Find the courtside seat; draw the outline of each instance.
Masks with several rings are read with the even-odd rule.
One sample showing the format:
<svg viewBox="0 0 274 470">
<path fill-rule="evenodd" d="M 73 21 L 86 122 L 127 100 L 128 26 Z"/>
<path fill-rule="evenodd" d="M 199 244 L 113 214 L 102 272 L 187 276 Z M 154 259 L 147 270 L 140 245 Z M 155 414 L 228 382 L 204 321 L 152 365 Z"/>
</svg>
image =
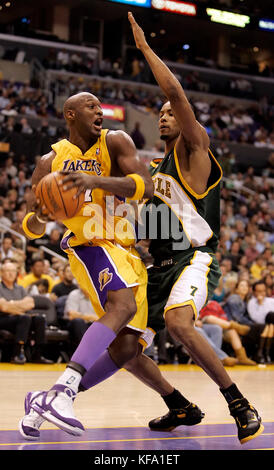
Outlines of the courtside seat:
<svg viewBox="0 0 274 470">
<path fill-rule="evenodd" d="M 47 298 L 40 296 L 34 296 L 35 304 L 35 308 L 29 313 L 32 315 L 45 315 L 47 324 L 45 332 L 46 347 L 50 352 L 54 349 L 54 354 L 56 362 L 69 362 L 69 356 L 68 352 L 70 348 L 70 335 L 68 330 L 60 328 L 58 324 L 58 319 L 55 305 Z M 0 360 L 9 360 L 11 346 L 14 344 L 14 334 L 4 329 L 0 329 Z M 26 355 L 29 360 L 28 349 L 28 345 L 26 345 Z"/>
</svg>

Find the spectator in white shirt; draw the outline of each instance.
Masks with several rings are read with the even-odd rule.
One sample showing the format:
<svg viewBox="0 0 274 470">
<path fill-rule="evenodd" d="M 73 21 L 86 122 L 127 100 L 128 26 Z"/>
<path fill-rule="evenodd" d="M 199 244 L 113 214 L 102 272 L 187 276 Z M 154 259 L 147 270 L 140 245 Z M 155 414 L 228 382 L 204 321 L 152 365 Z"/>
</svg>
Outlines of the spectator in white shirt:
<svg viewBox="0 0 274 470">
<path fill-rule="evenodd" d="M 1 256 L 1 260 L 3 260 L 6 258 L 12 258 L 14 257 L 14 253 L 15 251 L 13 245 L 13 241 L 12 237 L 9 233 L 5 233 L 4 235 L 0 249 Z"/>
<path fill-rule="evenodd" d="M 253 296 L 247 304 L 247 310 L 250 318 L 256 323 L 266 324 L 261 335 L 259 348 L 257 353 L 257 357 L 256 359 L 258 363 L 271 363 L 271 350 L 272 342 L 274 334 L 274 298 L 268 297 L 266 295 L 266 286 L 264 281 L 257 281 L 253 286 Z"/>
<path fill-rule="evenodd" d="M 2 205 L 0 205 L 0 223 L 6 226 L 6 227 L 10 227 L 12 224 L 11 220 L 6 217 L 5 217 L 4 213 L 4 209 Z"/>
<path fill-rule="evenodd" d="M 98 317 L 95 312 L 90 301 L 88 294 L 83 289 L 77 288 L 69 293 L 67 297 L 64 310 L 64 314 L 65 326 L 69 331 L 71 336 L 71 340 L 74 347 L 78 345 L 83 335 L 92 322 L 98 319 Z"/>
</svg>

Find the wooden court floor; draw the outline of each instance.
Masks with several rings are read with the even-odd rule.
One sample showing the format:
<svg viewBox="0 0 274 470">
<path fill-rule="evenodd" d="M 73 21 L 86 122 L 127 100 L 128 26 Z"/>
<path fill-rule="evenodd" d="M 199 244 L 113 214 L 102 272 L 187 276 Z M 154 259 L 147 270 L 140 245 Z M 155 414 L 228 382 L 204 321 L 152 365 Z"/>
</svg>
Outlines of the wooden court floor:
<svg viewBox="0 0 274 470">
<path fill-rule="evenodd" d="M 262 435 L 244 445 L 240 444 L 237 439 L 235 422 L 230 415 L 225 401 L 214 382 L 196 365 L 169 365 L 160 367 L 166 378 L 189 399 L 197 404 L 206 414 L 201 424 L 189 427 L 182 426 L 169 433 L 151 432 L 147 426 L 148 420 L 166 413 L 167 409 L 161 397 L 122 369 L 111 378 L 88 391 L 78 395 L 74 406 L 76 415 L 86 428 L 86 432 L 80 437 L 71 436 L 47 422 L 42 425 L 40 440 L 35 442 L 23 440 L 17 429 L 18 422 L 24 413 L 23 406 L 25 394 L 29 391 L 38 390 L 45 390 L 51 387 L 65 368 L 65 364 L 44 365 L 26 364 L 22 366 L 0 363 L 0 450 L 139 450 L 246 450 L 250 449 L 263 450 L 274 450 L 274 365 L 249 367 L 245 366 L 236 366 L 227 370 L 232 379 L 247 398 L 258 410 L 262 418 L 265 429 Z"/>
</svg>

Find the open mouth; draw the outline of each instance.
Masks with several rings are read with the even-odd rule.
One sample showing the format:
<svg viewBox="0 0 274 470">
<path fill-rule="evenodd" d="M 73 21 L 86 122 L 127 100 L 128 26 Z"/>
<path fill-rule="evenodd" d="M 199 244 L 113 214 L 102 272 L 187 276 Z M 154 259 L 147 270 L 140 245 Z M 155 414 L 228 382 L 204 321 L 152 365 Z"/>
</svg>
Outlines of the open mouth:
<svg viewBox="0 0 274 470">
<path fill-rule="evenodd" d="M 101 130 L 102 128 L 103 119 L 101 118 L 99 118 L 95 120 L 93 124 L 94 124 L 94 126 L 97 130 Z"/>
</svg>

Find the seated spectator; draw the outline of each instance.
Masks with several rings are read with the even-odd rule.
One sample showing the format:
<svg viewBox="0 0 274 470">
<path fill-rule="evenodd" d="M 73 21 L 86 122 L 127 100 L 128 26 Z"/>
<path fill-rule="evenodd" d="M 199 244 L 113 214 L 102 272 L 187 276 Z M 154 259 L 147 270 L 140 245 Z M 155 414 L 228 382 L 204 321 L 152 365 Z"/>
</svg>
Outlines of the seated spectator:
<svg viewBox="0 0 274 470">
<path fill-rule="evenodd" d="M 64 276 L 64 263 L 57 263 L 55 266 L 56 275 L 54 279 L 55 285 L 59 284 L 59 283 L 63 282 Z"/>
<path fill-rule="evenodd" d="M 5 216 L 5 213 L 4 208 L 1 200 L 0 207 L 0 224 L 2 224 L 6 226 L 7 228 L 11 226 L 12 223 L 10 219 Z M 1 186 L 1 182 L 0 180 L 0 184 Z"/>
<path fill-rule="evenodd" d="M 77 347 L 83 335 L 93 321 L 97 320 L 98 318 L 93 308 L 88 295 L 83 289 L 78 288 L 71 291 L 66 300 L 64 311 L 64 326 L 70 331 L 73 347 L 73 351 Z"/>
<path fill-rule="evenodd" d="M 57 297 L 53 292 L 49 293 L 49 283 L 47 279 L 39 279 L 36 283 L 32 284 L 32 285 L 29 289 L 29 295 L 34 296 L 40 296 L 45 297 L 49 299 L 53 302 L 55 302 Z"/>
<path fill-rule="evenodd" d="M 35 308 L 35 301 L 32 297 L 28 296 L 24 288 L 16 284 L 17 272 L 17 267 L 15 263 L 7 262 L 2 268 L 1 273 L 0 296 L 1 300 L 0 307 L 1 311 L 0 318 L 0 328 L 15 332 L 15 345 L 12 358 L 13 363 L 22 364 L 26 362 L 26 358 L 24 349 L 27 342 L 30 338 L 30 333 L 34 330 L 34 338 L 35 344 L 32 351 L 31 362 L 44 363 L 49 364 L 53 362 L 42 356 L 42 352 L 45 342 L 45 333 L 46 321 L 44 316 L 38 314 L 30 315 L 31 311 Z"/>
<path fill-rule="evenodd" d="M 239 362 L 235 357 L 229 357 L 227 353 L 222 350 L 223 332 L 222 328 L 218 325 L 212 324 L 206 324 L 199 320 L 197 320 L 195 324 L 195 328 L 209 343 L 216 353 L 219 358 L 225 366 L 233 366 Z M 158 364 L 165 364 L 173 362 L 171 356 L 177 355 L 178 361 L 180 363 L 186 363 L 189 359 L 188 355 L 180 342 L 171 337 L 171 336 L 166 328 L 165 328 L 159 332 L 157 345 L 158 347 Z M 145 354 L 153 358 L 154 356 L 153 351 L 154 347 L 154 343 L 150 347 L 146 349 Z"/>
<path fill-rule="evenodd" d="M 58 298 L 62 296 L 67 296 L 72 291 L 77 288 L 77 287 L 74 282 L 74 278 L 69 264 L 67 263 L 63 269 L 63 281 L 56 284 L 54 286 L 52 290 L 52 294 L 53 292 L 57 297 Z"/>
<path fill-rule="evenodd" d="M 224 286 L 223 277 L 221 277 L 219 281 L 219 283 L 213 294 L 212 299 L 213 300 L 220 303 L 222 306 L 222 304 L 224 301 L 226 294 L 226 292 Z"/>
<path fill-rule="evenodd" d="M 274 297 L 274 283 L 273 274 L 269 273 L 267 273 L 263 279 L 264 282 L 266 286 L 267 297 Z"/>
<path fill-rule="evenodd" d="M 260 336 L 265 325 L 255 323 L 249 316 L 247 310 L 247 304 L 249 293 L 249 281 L 244 279 L 240 279 L 236 287 L 235 293 L 234 293 L 228 297 L 223 307 L 229 321 L 235 321 L 243 325 L 247 325 L 251 328 L 246 335 L 242 339 L 243 346 L 248 350 L 253 357 L 256 353 L 259 345 L 260 340 Z"/>
<path fill-rule="evenodd" d="M 274 298 L 268 297 L 266 295 L 266 286 L 264 281 L 257 281 L 253 286 L 253 294 L 252 298 L 248 301 L 247 306 L 247 310 L 250 317 L 255 323 L 263 324 L 265 325 L 260 338 L 260 343 L 257 354 L 257 361 L 260 363 L 271 363 L 271 350 L 272 342 L 274 334 Z"/>
<path fill-rule="evenodd" d="M 36 283 L 32 284 L 29 290 L 29 295 L 46 295 L 48 294 L 49 284 L 47 279 L 39 279 Z"/>
<path fill-rule="evenodd" d="M 250 268 L 250 272 L 252 276 L 255 280 L 260 280 L 262 276 L 262 273 L 265 268 L 266 265 L 263 257 L 262 256 L 258 256 L 257 258 L 252 264 Z"/>
<path fill-rule="evenodd" d="M 14 164 L 12 156 L 8 158 L 7 159 L 5 163 L 5 171 L 9 177 L 16 177 L 17 175 L 18 170 Z"/>
<path fill-rule="evenodd" d="M 54 284 L 54 281 L 52 277 L 43 273 L 44 269 L 44 260 L 42 259 L 35 259 L 31 261 L 31 272 L 27 274 L 21 279 L 17 283 L 27 289 L 33 284 L 37 282 L 40 279 L 47 279 L 49 283 L 49 291 L 50 293 L 52 289 Z"/>
<path fill-rule="evenodd" d="M 248 263 L 251 263 L 255 261 L 259 255 L 259 251 L 258 251 L 256 246 L 257 244 L 256 235 L 254 234 L 252 234 L 249 241 L 248 245 L 245 251 L 245 254 L 247 258 Z"/>
<path fill-rule="evenodd" d="M 31 317 L 24 314 L 22 306 L 22 302 L 7 301 L 2 297 L 0 297 L 0 328 L 8 331 L 14 334 L 15 337 L 13 350 L 11 359 L 11 363 L 19 364 L 23 364 L 26 362 L 26 358 L 24 348 L 30 334 L 31 322 Z M 30 309 L 33 305 L 29 305 Z"/>
<path fill-rule="evenodd" d="M 137 149 L 143 149 L 145 145 L 146 142 L 143 134 L 140 129 L 140 123 L 138 122 L 136 122 L 133 130 L 131 133 L 131 137 Z"/>
<path fill-rule="evenodd" d="M 242 253 L 241 252 L 241 246 L 239 241 L 238 240 L 234 240 L 230 248 L 230 253 L 226 255 L 229 260 L 230 258 L 232 265 L 232 270 L 235 272 L 239 271 L 238 270 L 239 261 L 241 257 Z"/>
<path fill-rule="evenodd" d="M 61 231 L 55 228 L 53 228 L 50 233 L 48 239 L 44 239 L 44 246 L 45 246 L 49 249 L 62 256 L 64 256 L 64 253 L 60 246 L 61 235 Z M 45 255 L 46 259 L 50 260 L 52 256 L 52 255 L 45 253 Z"/>
<path fill-rule="evenodd" d="M 3 260 L 6 258 L 13 258 L 16 250 L 13 246 L 13 239 L 11 234 L 7 233 L 5 233 L 3 239 L 1 247 L 1 259 Z"/>
<path fill-rule="evenodd" d="M 245 336 L 249 331 L 250 327 L 246 325 L 242 325 L 237 322 L 233 321 L 229 321 L 223 308 L 215 301 L 210 301 L 200 312 L 200 319 L 205 323 L 212 324 L 216 324 L 220 326 L 223 330 L 223 337 L 226 342 L 230 343 L 233 349 L 239 364 L 246 365 L 256 365 L 256 362 L 252 360 L 247 357 L 245 349 L 242 344 L 241 336 Z"/>
<path fill-rule="evenodd" d="M 196 330 L 207 340 L 214 350 L 224 366 L 228 366 L 230 367 L 235 365 L 238 363 L 238 359 L 233 357 L 228 356 L 228 354 L 222 349 L 223 335 L 223 331 L 220 326 L 216 324 L 204 323 L 198 319 L 195 324 Z"/>
</svg>

